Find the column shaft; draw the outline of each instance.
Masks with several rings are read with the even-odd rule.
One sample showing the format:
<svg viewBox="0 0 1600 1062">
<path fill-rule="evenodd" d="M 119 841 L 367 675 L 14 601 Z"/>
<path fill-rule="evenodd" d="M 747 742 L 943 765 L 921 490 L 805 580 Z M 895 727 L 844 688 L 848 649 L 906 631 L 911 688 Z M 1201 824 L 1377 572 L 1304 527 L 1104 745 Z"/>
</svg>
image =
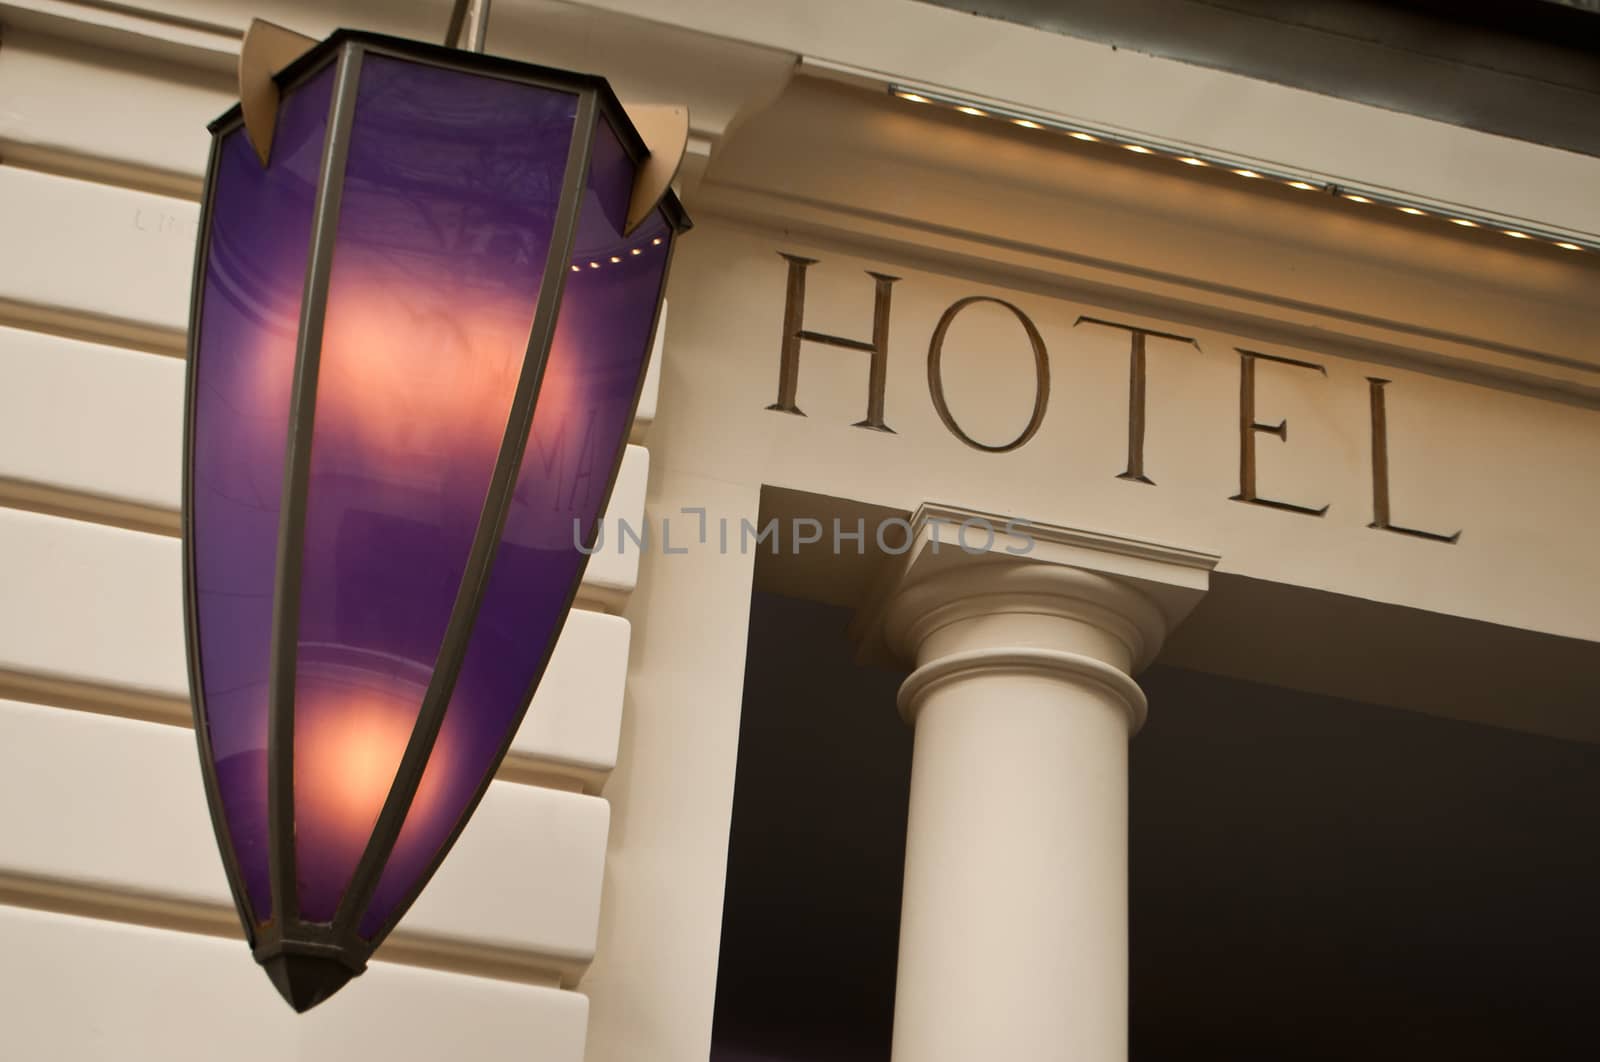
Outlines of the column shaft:
<svg viewBox="0 0 1600 1062">
<path fill-rule="evenodd" d="M 1060 666 L 1066 654 L 989 662 L 935 681 L 916 694 L 914 758 L 896 1001 L 893 1062 L 971 1062 L 994 1059 L 1052 1062 L 1118 1062 L 1127 1056 L 1127 756 L 1129 709 L 1122 695 L 1093 677 Z"/>
</svg>

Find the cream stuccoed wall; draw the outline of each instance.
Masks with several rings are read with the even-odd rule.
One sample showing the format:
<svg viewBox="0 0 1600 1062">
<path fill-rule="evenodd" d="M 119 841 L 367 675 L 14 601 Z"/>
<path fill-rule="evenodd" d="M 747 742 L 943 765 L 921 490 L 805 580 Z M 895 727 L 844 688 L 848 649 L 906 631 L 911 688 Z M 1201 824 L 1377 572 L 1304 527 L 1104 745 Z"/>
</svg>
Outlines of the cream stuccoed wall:
<svg viewBox="0 0 1600 1062">
<path fill-rule="evenodd" d="M 703 1058 L 709 1042 L 723 873 L 719 855 L 733 786 L 746 597 L 755 558 L 738 548 L 741 521 L 757 522 L 764 485 L 907 511 L 928 500 L 1178 545 L 1223 556 L 1203 622 L 1241 636 L 1206 638 L 1197 665 L 1424 710 L 1594 739 L 1599 618 L 1589 530 L 1596 516 L 1597 371 L 1594 264 L 1348 209 L 1051 144 L 802 77 L 712 156 L 693 201 L 699 226 L 676 263 L 647 517 L 688 553 L 649 552 L 629 615 L 637 631 L 622 756 L 608 792 L 625 841 L 612 847 L 602 947 L 589 977 L 592 1058 Z M 1014 453 L 986 454 L 963 444 L 940 422 L 928 392 L 928 347 L 941 313 L 974 294 L 1007 300 L 1029 315 L 1049 350 L 1050 402 L 1039 434 Z M 947 336 L 942 377 L 953 416 L 972 437 L 1000 443 L 1027 423 L 1037 383 L 1027 338 L 1009 312 L 990 303 L 963 311 Z M 776 411 L 788 267 L 779 253 L 810 257 L 803 327 L 860 341 L 872 337 L 874 272 L 894 275 L 884 418 L 895 435 L 861 429 L 870 380 L 866 353 L 802 342 L 795 416 Z M 1323 518 L 1238 503 L 1240 348 L 1319 365 L 1326 373 L 1259 362 L 1257 418 L 1290 424 L 1287 442 L 1257 432 L 1260 495 L 1329 510 Z M 1086 316 L 1192 337 L 1197 345 L 1150 339 L 1145 459 L 1152 486 L 1117 479 L 1127 462 L 1129 335 L 1080 320 Z M 1370 376 L 1385 379 L 1393 523 L 1462 537 L 1453 545 L 1374 529 Z M 1328 670 L 1364 674 L 1365 685 L 1340 688 Z M 726 520 L 733 544 L 724 554 L 717 529 Z M 705 544 L 697 534 L 701 507 L 712 530 Z"/>
<path fill-rule="evenodd" d="M 607 793 L 627 831 L 611 853 L 603 945 L 586 984 L 594 1009 L 591 1056 L 616 1061 L 670 1046 L 662 1057 L 702 1058 L 709 1031 L 722 880 L 719 856 L 732 792 L 747 595 L 758 546 L 740 547 L 742 522 L 759 525 L 760 486 L 779 486 L 907 510 L 930 498 L 1037 522 L 1084 527 L 1221 554 L 1221 574 L 1320 591 L 1405 611 L 1388 637 L 1422 637 L 1416 617 L 1440 613 L 1583 645 L 1600 641 L 1592 547 L 1600 411 L 1578 403 L 1527 395 L 1433 373 L 1345 358 L 1310 340 L 1270 343 L 1186 321 L 940 271 L 896 255 L 705 217 L 677 260 L 659 420 L 651 429 L 653 475 L 645 517 L 688 553 L 666 556 L 658 543 L 642 561 L 642 589 L 628 610 L 636 635 L 621 762 Z M 1050 349 L 1051 399 L 1041 431 L 1016 453 L 985 454 L 958 442 L 939 420 L 927 392 L 927 343 L 941 312 L 971 294 L 1007 299 L 1029 314 Z M 953 416 L 977 439 L 1008 440 L 1027 422 L 1037 383 L 1027 340 L 1009 312 L 989 304 L 965 312 L 948 334 L 943 375 Z M 895 435 L 856 428 L 867 403 L 867 355 L 808 342 L 802 346 L 798 401 L 805 418 L 766 409 L 776 397 L 787 269 L 778 250 L 819 259 L 809 272 L 806 328 L 862 339 L 871 335 L 873 282 L 866 270 L 895 274 L 885 418 Z M 1451 675 L 1518 667 L 1502 646 L 1474 660 L 1464 640 L 1455 651 L 1360 692 L 1407 706 L 1517 727 L 1538 711 L 1539 683 L 1496 687 L 1492 698 L 1460 697 Z M 1288 442 L 1258 434 L 1260 495 L 1329 510 L 1322 518 L 1231 501 L 1238 488 L 1240 346 L 1321 365 L 1327 374 L 1262 361 L 1256 390 L 1259 419 L 1290 424 Z M 1146 469 L 1156 486 L 1118 480 L 1127 460 L 1128 333 L 1074 322 L 1084 315 L 1194 336 L 1200 346 L 1150 339 Z M 1393 522 L 1462 537 L 1453 545 L 1373 529 L 1369 376 L 1386 378 Z M 1558 677 L 1551 696 L 1573 711 L 1541 729 L 1594 738 L 1593 652 Z M 1333 653 L 1352 630 L 1311 628 L 1312 614 L 1259 617 L 1281 631 L 1298 656 L 1325 638 Z M 1310 669 L 1273 678 L 1319 689 Z M 710 541 L 699 542 L 697 509 L 706 509 Z M 1279 647 L 1259 642 L 1243 649 L 1266 657 Z M 1256 602 L 1234 599 L 1240 617 Z"/>
<path fill-rule="evenodd" d="M 764 488 L 787 488 L 903 511 L 929 501 L 1170 543 L 1223 556 L 1204 614 L 1212 629 L 1250 630 L 1250 639 L 1189 640 L 1190 663 L 1251 676 L 1270 655 L 1280 684 L 1327 688 L 1318 650 L 1362 629 L 1450 643 L 1419 672 L 1354 664 L 1381 702 L 1590 737 L 1600 734 L 1581 667 L 1600 634 L 1586 532 L 1596 519 L 1599 275 L 1591 261 L 1419 225 L 907 109 L 871 84 L 902 79 L 1581 231 L 1594 232 L 1596 161 L 899 0 L 780 3 L 497 0 L 491 51 L 607 73 L 628 98 L 687 100 L 695 117 L 683 187 L 698 224 L 675 262 L 666 327 L 611 516 L 653 529 L 650 548 L 601 553 L 509 764 L 439 881 L 368 976 L 305 1020 L 283 1011 L 239 947 L 203 812 L 186 715 L 175 536 L 184 330 L 205 122 L 228 105 L 239 31 L 256 14 L 316 34 L 341 25 L 434 37 L 447 3 L 0 0 L 0 514 L 0 778 L 0 985 L 25 1019 L 11 1035 L 37 1058 L 141 1058 L 205 1057 L 233 1023 L 259 1030 L 243 1057 L 343 1058 L 359 1034 L 393 1058 L 474 1057 L 699 1062 L 708 1054 L 753 556 L 738 546 L 740 520 L 757 521 Z M 972 294 L 1003 298 L 1030 316 L 1049 351 L 1051 399 L 1038 435 L 1014 453 L 982 454 L 951 436 L 928 399 L 928 337 L 947 306 Z M 943 374 L 952 416 L 975 438 L 998 441 L 1021 429 L 1034 394 L 1032 359 L 1016 320 L 991 303 L 966 310 L 949 331 Z M 868 399 L 865 353 L 802 343 L 796 416 L 774 412 L 787 266 L 777 252 L 812 257 L 804 327 L 865 340 L 872 327 L 872 271 L 894 274 L 883 434 L 855 428 Z M 1261 363 L 1258 418 L 1290 423 L 1288 441 L 1257 434 L 1260 494 L 1329 509 L 1321 519 L 1237 503 L 1239 347 L 1321 365 L 1327 374 Z M 1145 485 L 1126 482 L 1128 338 L 1081 315 L 1191 336 L 1199 346 L 1150 340 Z M 1368 376 L 1386 378 L 1394 522 L 1463 536 L 1454 546 L 1372 530 Z M 1507 699 L 1472 671 L 1495 659 L 1536 690 L 1533 718 L 1506 717 Z M 186 1025 L 195 984 L 218 1022 Z M 1303 626 L 1259 620 L 1293 596 Z M 145 970 L 136 990 L 114 971 Z"/>
</svg>

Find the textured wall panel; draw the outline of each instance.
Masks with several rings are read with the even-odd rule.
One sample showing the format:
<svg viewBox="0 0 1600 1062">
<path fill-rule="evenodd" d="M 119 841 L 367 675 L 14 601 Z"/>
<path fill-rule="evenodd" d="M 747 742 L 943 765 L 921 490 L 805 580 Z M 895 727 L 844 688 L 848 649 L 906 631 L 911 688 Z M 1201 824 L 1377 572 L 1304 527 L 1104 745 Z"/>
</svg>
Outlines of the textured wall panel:
<svg viewBox="0 0 1600 1062">
<path fill-rule="evenodd" d="M 181 604 L 179 539 L 30 512 L 0 508 L 0 670 L 61 682 L 124 689 L 176 699 L 188 698 Z M 545 679 L 512 748 L 519 765 L 581 778 L 589 784 L 614 765 L 628 653 L 628 623 L 616 617 L 575 609 L 563 631 Z M 642 484 L 616 500 L 642 506 Z M 591 563 L 591 572 L 606 573 L 600 555 Z M 630 558 L 610 556 L 611 565 Z"/>
<path fill-rule="evenodd" d="M 183 361 L 19 329 L 0 328 L 0 477 L 61 491 L 107 498 L 174 512 L 179 508 L 184 376 Z"/>
<path fill-rule="evenodd" d="M 178 539 L 27 512 L 0 509 L 0 669 L 181 697 L 187 697 Z"/>
<path fill-rule="evenodd" d="M 367 1058 L 398 1062 L 523 1059 L 545 1062 L 582 1062 L 588 1001 L 577 993 L 378 962 L 327 1005 L 296 1016 L 277 995 L 237 941 L 0 906 L 0 990 L 5 991 L 5 1056 L 35 1062 L 97 1062 L 114 1059 L 174 1062 L 342 1062 Z"/>
<path fill-rule="evenodd" d="M 172 348 L 181 349 L 187 315 L 199 207 L 190 201 L 0 165 L 0 232 L 4 232 L 7 253 L 0 254 L 0 299 L 40 308 L 62 319 L 79 320 L 98 331 L 142 330 L 161 333 Z"/>
<path fill-rule="evenodd" d="M 231 903 L 206 808 L 192 733 L 184 728 L 0 700 L 0 875 L 35 883 L 63 883 L 104 894 L 127 893 L 213 908 L 229 908 Z M 589 961 L 594 950 L 609 810 L 601 799 L 538 787 L 495 782 L 442 869 L 395 934 L 410 946 L 447 945 L 453 953 L 491 952 L 511 962 L 573 974 Z"/>
<path fill-rule="evenodd" d="M 604 520 L 604 539 L 596 553 L 590 558 L 580 596 L 617 610 L 637 584 L 641 549 L 661 548 L 655 537 L 661 528 L 653 527 L 646 533 L 644 507 L 649 475 L 649 453 L 643 446 L 629 445 L 618 473 L 610 505 Z M 650 537 L 643 547 L 621 534 L 619 528 L 623 520 L 637 534 L 649 533 Z"/>
<path fill-rule="evenodd" d="M 569 767 L 581 772 L 608 772 L 615 766 L 627 671 L 631 625 L 623 618 L 575 608 L 568 617 L 557 647 L 511 749 L 510 756 L 544 766 Z"/>
<path fill-rule="evenodd" d="M 0 136 L 8 158 L 96 173 L 109 179 L 164 184 L 171 190 L 197 194 L 205 167 L 210 138 L 205 125 L 235 103 L 236 91 L 226 74 L 189 69 L 178 64 L 26 33 L 9 33 L 0 52 Z M 129 103 L 137 100 L 137 121 L 129 121 Z"/>
</svg>

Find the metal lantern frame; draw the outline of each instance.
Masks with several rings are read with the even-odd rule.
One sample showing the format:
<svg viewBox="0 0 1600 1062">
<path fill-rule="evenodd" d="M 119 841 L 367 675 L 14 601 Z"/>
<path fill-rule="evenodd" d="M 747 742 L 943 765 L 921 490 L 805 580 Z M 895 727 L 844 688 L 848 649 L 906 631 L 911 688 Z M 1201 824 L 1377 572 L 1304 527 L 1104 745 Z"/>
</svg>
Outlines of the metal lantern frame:
<svg viewBox="0 0 1600 1062">
<path fill-rule="evenodd" d="M 333 66 L 333 87 L 311 218 L 310 237 L 291 388 L 283 489 L 276 546 L 267 695 L 267 826 L 271 911 L 254 910 L 221 800 L 201 673 L 194 516 L 197 385 L 201 323 L 223 138 L 245 125 L 247 105 L 236 106 L 210 126 L 213 138 L 199 228 L 189 327 L 183 486 L 183 590 L 189 678 L 203 777 L 214 829 L 237 910 L 254 956 L 296 1010 L 314 1005 L 359 973 L 441 865 L 487 790 L 523 719 L 569 612 L 626 449 L 626 433 L 616 448 L 594 525 L 531 683 L 495 758 L 439 849 L 376 933 L 364 939 L 358 928 L 411 808 L 459 676 L 511 505 L 565 289 L 597 124 L 607 121 L 638 170 L 649 155 L 648 147 L 604 78 L 365 32 L 339 30 L 288 64 L 273 80 L 287 93 Z M 385 57 L 574 94 L 576 115 L 543 275 L 505 429 L 440 648 L 401 760 L 359 861 L 329 923 L 303 919 L 296 874 L 294 736 L 300 607 L 313 430 L 328 291 L 363 62 L 369 56 Z M 655 205 L 675 235 L 691 225 L 675 195 L 667 189 Z M 670 267 L 670 245 L 649 327 L 654 335 Z M 627 417 L 631 421 L 645 377 L 646 353 Z"/>
</svg>

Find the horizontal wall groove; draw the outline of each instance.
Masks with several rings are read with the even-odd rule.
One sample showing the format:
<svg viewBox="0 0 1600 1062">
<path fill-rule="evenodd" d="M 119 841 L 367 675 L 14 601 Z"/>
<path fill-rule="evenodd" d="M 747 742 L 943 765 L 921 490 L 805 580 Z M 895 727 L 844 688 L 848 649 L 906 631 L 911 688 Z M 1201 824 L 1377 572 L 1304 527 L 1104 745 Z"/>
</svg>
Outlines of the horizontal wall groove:
<svg viewBox="0 0 1600 1062">
<path fill-rule="evenodd" d="M 178 512 L 104 496 L 63 490 L 56 487 L 0 476 L 0 507 L 167 537 L 179 537 L 181 533 L 181 518 Z"/>
<path fill-rule="evenodd" d="M 193 729 L 192 705 L 188 699 L 50 675 L 0 668 L 0 698 L 68 711 L 78 711 L 189 730 Z M 603 766 L 564 763 L 513 752 L 508 754 L 495 776 L 496 780 L 564 792 L 598 796 L 609 770 Z"/>
<path fill-rule="evenodd" d="M 117 347 L 126 350 L 180 359 L 186 359 L 187 341 L 185 331 L 168 329 L 129 320 L 0 297 L 0 325 L 48 335 Z"/>
<path fill-rule="evenodd" d="M 0 683 L 26 701 L 176 725 L 189 726 L 189 688 L 181 591 L 181 539 L 0 505 L 0 643 Z M 631 631 L 627 619 L 579 605 L 568 614 L 533 700 L 512 740 L 503 775 L 519 787 L 596 793 L 616 761 Z M 637 556 L 609 555 L 590 564 L 591 581 L 606 580 L 601 590 L 622 598 L 631 587 Z M 644 462 L 636 460 L 633 495 L 623 511 L 637 513 L 642 505 Z"/>
<path fill-rule="evenodd" d="M 43 174 L 92 182 L 103 186 L 156 194 L 200 203 L 204 179 L 192 174 L 139 165 L 111 157 L 87 154 L 0 137 L 0 164 Z"/>
<path fill-rule="evenodd" d="M 238 917 L 232 908 L 181 901 L 166 897 L 44 878 L 7 874 L 0 876 L 0 903 L 9 906 L 239 941 L 239 961 L 249 961 Z M 507 949 L 477 947 L 399 930 L 384 944 L 381 961 L 549 988 L 569 987 L 576 980 L 561 973 L 568 957 L 531 955 Z"/>
<path fill-rule="evenodd" d="M 11 902 L 207 933 L 240 935 L 231 893 L 218 855 L 193 736 L 179 728 L 4 699 L 0 704 L 0 875 Z M 418 965 L 530 982 L 580 978 L 593 956 L 609 820 L 609 805 L 597 797 L 495 781 L 440 869 L 403 919 L 384 952 Z"/>
<path fill-rule="evenodd" d="M 73 711 L 80 711 L 188 729 L 192 729 L 192 712 L 189 700 L 146 691 L 11 669 L 0 669 L 0 699 L 10 699 L 41 706 Z"/>
<path fill-rule="evenodd" d="M 346 1062 L 355 1055 L 399 1062 L 437 1062 L 441 1059 L 508 1059 L 529 1057 L 530 1046 L 541 1062 L 583 1062 L 589 1013 L 587 996 L 555 987 L 479 977 L 378 959 L 338 1003 L 302 1017 L 284 1005 L 236 936 L 222 937 L 40 908 L 0 905 L 0 974 L 7 986 L 6 1056 L 48 1062 L 84 1059 L 159 1059 L 163 1062 L 282 1062 Z"/>
</svg>

